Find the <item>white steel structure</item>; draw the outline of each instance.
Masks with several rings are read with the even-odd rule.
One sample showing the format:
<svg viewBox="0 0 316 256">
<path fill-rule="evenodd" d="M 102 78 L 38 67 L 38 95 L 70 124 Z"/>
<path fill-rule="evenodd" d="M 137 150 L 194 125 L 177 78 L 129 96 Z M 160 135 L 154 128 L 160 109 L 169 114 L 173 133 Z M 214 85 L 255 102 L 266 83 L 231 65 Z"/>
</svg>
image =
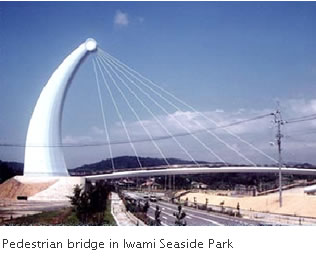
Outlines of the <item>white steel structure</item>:
<svg viewBox="0 0 316 256">
<path fill-rule="evenodd" d="M 72 78 L 80 64 L 89 53 L 97 50 L 98 46 L 95 40 L 90 38 L 83 43 L 68 56 L 60 65 L 52 75 L 43 89 L 37 102 L 29 124 L 26 141 L 25 157 L 24 164 L 24 176 L 44 176 L 48 177 L 57 176 L 68 176 L 68 172 L 66 166 L 62 149 L 61 132 L 62 113 L 66 94 Z M 275 167 L 217 167 L 213 168 L 207 167 L 158 168 L 150 170 L 139 170 L 115 172 L 110 174 L 91 176 L 87 176 L 86 179 L 93 182 L 99 180 L 114 179 L 128 177 L 137 177 L 152 176 L 214 173 L 274 173 L 282 171 L 282 173 L 307 175 L 316 175 L 316 169 L 283 168 L 280 164 L 279 168 Z M 316 192 L 316 185 L 305 188 L 305 192 L 309 193 Z"/>
<path fill-rule="evenodd" d="M 24 164 L 24 176 L 68 176 L 68 171 L 65 163 L 63 151 L 60 145 L 62 144 L 61 137 L 61 127 L 62 115 L 65 97 L 73 76 L 80 64 L 89 53 L 97 50 L 97 42 L 93 39 L 89 38 L 71 53 L 59 66 L 52 75 L 43 89 L 34 109 L 29 125 L 27 134 Z"/>
<path fill-rule="evenodd" d="M 141 170 L 124 171 L 116 172 L 110 174 L 96 175 L 86 176 L 86 179 L 93 182 L 99 180 L 107 180 L 123 178 L 142 177 L 149 177 L 169 175 L 182 175 L 197 174 L 220 173 L 279 173 L 279 167 L 231 167 L 189 167 L 169 168 L 165 168 Z M 310 169 L 292 168 L 282 167 L 282 173 L 287 174 L 310 175 L 316 175 L 316 169 Z"/>
</svg>

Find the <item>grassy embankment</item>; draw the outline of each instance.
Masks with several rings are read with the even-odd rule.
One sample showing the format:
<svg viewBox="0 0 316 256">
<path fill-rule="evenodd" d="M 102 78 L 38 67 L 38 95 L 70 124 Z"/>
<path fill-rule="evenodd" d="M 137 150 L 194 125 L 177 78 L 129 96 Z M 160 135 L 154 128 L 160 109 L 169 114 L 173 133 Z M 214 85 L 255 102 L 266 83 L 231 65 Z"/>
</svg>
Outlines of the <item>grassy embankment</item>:
<svg viewBox="0 0 316 256">
<path fill-rule="evenodd" d="M 52 211 L 48 211 L 37 214 L 31 215 L 26 216 L 6 221 L 1 225 L 19 225 L 26 226 L 49 225 L 47 226 L 54 225 L 76 226 L 78 225 L 93 225 L 93 222 L 86 224 L 81 224 L 74 211 L 72 207 L 63 208 L 58 210 Z M 111 203 L 108 199 L 107 206 L 105 211 L 103 225 L 108 225 L 112 226 L 116 225 L 115 221 L 111 213 Z"/>
</svg>

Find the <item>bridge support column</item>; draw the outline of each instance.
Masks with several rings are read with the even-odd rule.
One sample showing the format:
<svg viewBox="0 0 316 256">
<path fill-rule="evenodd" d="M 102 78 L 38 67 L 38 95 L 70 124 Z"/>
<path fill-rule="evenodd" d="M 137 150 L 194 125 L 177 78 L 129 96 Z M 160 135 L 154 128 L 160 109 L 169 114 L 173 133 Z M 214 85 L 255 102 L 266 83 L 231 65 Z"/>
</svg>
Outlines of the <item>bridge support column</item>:
<svg viewBox="0 0 316 256">
<path fill-rule="evenodd" d="M 29 125 L 27 134 L 26 143 L 24 165 L 24 176 L 68 176 L 68 171 L 65 163 L 63 151 L 61 147 L 62 143 L 61 134 L 62 113 L 66 94 L 72 79 L 77 69 L 89 52 L 95 51 L 97 47 L 96 41 L 92 39 L 88 39 L 70 54 L 60 65 L 52 75 L 43 89 L 34 109 Z"/>
</svg>

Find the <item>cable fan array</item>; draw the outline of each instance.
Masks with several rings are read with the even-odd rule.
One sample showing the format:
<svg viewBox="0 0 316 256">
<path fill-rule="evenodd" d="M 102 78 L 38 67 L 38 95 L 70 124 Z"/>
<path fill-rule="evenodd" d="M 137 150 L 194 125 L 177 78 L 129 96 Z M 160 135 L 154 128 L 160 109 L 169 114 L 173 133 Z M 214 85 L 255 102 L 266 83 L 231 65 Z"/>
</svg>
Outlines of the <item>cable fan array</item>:
<svg viewBox="0 0 316 256">
<path fill-rule="evenodd" d="M 106 52 L 99 48 L 97 54 L 93 60 L 93 67 L 96 79 L 102 116 L 104 131 L 107 143 L 105 143 L 108 148 L 112 162 L 112 168 L 115 169 L 113 158 L 113 150 L 112 148 L 115 143 L 111 138 L 107 120 L 104 109 L 104 102 L 100 92 L 103 85 L 109 96 L 124 133 L 127 138 L 127 143 L 136 157 L 140 169 L 143 167 L 139 157 L 139 153 L 134 144 L 140 141 L 149 141 L 168 167 L 170 164 L 166 155 L 166 150 L 158 145 L 157 141 L 163 139 L 168 139 L 172 140 L 179 150 L 185 154 L 195 165 L 199 166 L 199 164 L 190 151 L 179 139 L 180 136 L 189 136 L 206 152 L 210 155 L 209 159 L 218 161 L 228 166 L 228 161 L 217 153 L 203 140 L 197 134 L 205 131 L 212 138 L 221 144 L 248 164 L 256 166 L 254 162 L 246 156 L 215 133 L 215 130 L 221 129 L 235 139 L 244 144 L 271 161 L 277 163 L 275 159 L 238 135 L 229 130 L 229 127 L 256 120 L 269 116 L 271 113 L 226 125 L 222 125 L 203 113 L 197 110 L 163 88 Z M 132 137 L 122 113 L 126 110 L 119 104 L 117 94 L 132 114 L 133 118 L 137 121 L 147 137 L 147 139 L 136 139 Z M 146 125 L 146 121 L 142 120 L 135 106 L 135 102 L 154 120 L 157 126 L 164 132 L 164 136 L 154 136 L 152 131 Z M 191 129 L 173 113 L 178 112 L 182 112 L 183 107 L 194 113 L 202 119 L 203 123 L 192 118 L 192 124 L 196 129 Z M 160 113 L 169 117 L 174 124 L 181 129 L 181 133 L 174 133 L 163 122 L 153 110 L 153 107 L 159 110 Z M 213 126 L 206 126 L 205 123 Z"/>
</svg>

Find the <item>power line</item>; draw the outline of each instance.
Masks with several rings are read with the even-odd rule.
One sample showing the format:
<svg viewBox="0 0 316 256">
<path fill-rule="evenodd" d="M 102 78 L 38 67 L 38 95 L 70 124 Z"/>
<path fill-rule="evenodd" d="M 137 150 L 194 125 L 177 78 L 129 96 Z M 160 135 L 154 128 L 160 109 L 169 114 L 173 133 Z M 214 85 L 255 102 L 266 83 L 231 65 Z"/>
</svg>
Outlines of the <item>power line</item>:
<svg viewBox="0 0 316 256">
<path fill-rule="evenodd" d="M 299 117 L 288 119 L 290 120 L 286 120 L 289 122 L 298 120 L 308 118 L 312 118 L 316 117 L 316 114 L 310 114 L 312 115 L 307 115 Z"/>
<path fill-rule="evenodd" d="M 315 120 L 316 119 L 316 115 L 315 117 L 305 118 L 293 120 L 287 121 L 285 122 L 289 124 L 294 123 L 300 122 L 307 121 Z"/>
<path fill-rule="evenodd" d="M 152 139 L 156 141 L 170 139 L 173 137 L 179 137 L 188 136 L 192 134 L 195 134 L 205 132 L 209 130 L 214 130 L 227 128 L 235 126 L 246 123 L 264 118 L 273 115 L 273 113 L 269 113 L 269 114 L 260 115 L 255 117 L 239 121 L 233 122 L 229 124 L 221 126 L 213 127 L 204 129 L 200 129 L 195 131 L 189 132 L 179 133 L 172 135 L 170 135 L 154 137 Z M 126 144 L 130 143 L 130 141 L 113 141 L 109 142 L 92 143 L 78 144 L 72 144 L 50 145 L 30 145 L 26 147 L 63 147 L 67 148 L 78 147 L 91 147 L 109 145 L 115 145 Z M 0 147 L 21 147 L 23 148 L 27 146 L 25 144 L 9 143 L 0 143 Z M 135 139 L 131 141 L 133 143 L 139 143 L 152 141 L 150 139 L 146 138 L 142 139 Z"/>
</svg>

